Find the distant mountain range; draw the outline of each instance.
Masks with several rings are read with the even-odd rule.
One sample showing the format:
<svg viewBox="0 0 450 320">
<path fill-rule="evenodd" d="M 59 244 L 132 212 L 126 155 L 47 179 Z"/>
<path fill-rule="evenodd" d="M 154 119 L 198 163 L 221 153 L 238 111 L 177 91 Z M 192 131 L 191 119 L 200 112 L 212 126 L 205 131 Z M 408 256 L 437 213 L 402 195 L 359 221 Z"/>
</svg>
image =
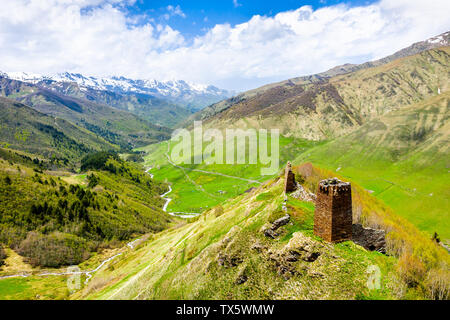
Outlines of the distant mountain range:
<svg viewBox="0 0 450 320">
<path fill-rule="evenodd" d="M 111 144 L 126 149 L 142 146 L 168 139 L 170 135 L 171 130 L 130 112 L 116 108 L 100 102 L 101 96 L 92 95 L 98 99 L 89 99 L 72 94 L 64 94 L 57 90 L 50 90 L 41 86 L 0 76 L 0 96 L 7 98 L 1 106 L 1 112 L 5 113 L 6 108 L 14 109 L 13 107 L 23 104 L 34 109 L 40 113 L 55 118 L 55 124 L 57 119 L 63 119 L 78 127 L 82 127 Z M 32 119 L 36 116 L 26 116 L 22 114 L 29 109 L 16 107 L 17 114 L 11 113 L 9 121 L 0 118 L 0 124 L 5 125 L 4 130 L 23 130 L 22 126 L 11 119 L 21 119 L 25 118 Z M 67 135 L 77 142 L 80 135 Z M 13 144 L 13 137 L 1 141 Z M 86 143 L 89 149 L 94 149 L 91 143 Z M 110 94 L 105 91 L 97 91 L 96 93 Z M 29 132 L 33 132 L 29 127 L 23 127 Z M 9 136 L 2 133 L 1 138 Z M 113 147 L 105 145 L 105 149 Z M 14 102 L 21 102 L 15 105 Z M 44 120 L 48 124 L 49 120 Z M 123 97 L 119 95 L 118 99 Z"/>
<path fill-rule="evenodd" d="M 210 86 L 191 84 L 184 81 L 175 81 L 161 82 L 154 80 L 134 80 L 121 77 L 101 78 L 87 77 L 80 74 L 62 73 L 51 76 L 45 76 L 23 72 L 14 72 L 8 73 L 0 72 L 0 92 L 6 97 L 13 98 L 22 102 L 27 94 L 45 90 L 49 94 L 79 99 L 81 104 L 92 103 L 111 107 L 132 113 L 158 126 L 173 128 L 193 114 L 207 106 L 230 96 L 233 93 Z M 19 93 L 17 88 L 34 88 L 34 90 L 27 90 Z M 42 103 L 34 101 L 24 102 L 32 106 Z M 14 92 L 13 96 L 9 95 Z"/>
<path fill-rule="evenodd" d="M 211 85 L 196 84 L 180 80 L 165 81 L 151 80 L 138 80 L 121 77 L 108 77 L 102 78 L 90 76 L 85 76 L 81 74 L 65 72 L 54 75 L 42 75 L 24 72 L 13 72 L 5 73 L 0 72 L 0 75 L 8 78 L 46 87 L 55 87 L 55 85 L 61 86 L 65 83 L 76 83 L 81 89 L 85 91 L 89 89 L 111 92 L 121 94 L 139 94 L 148 95 L 174 103 L 187 108 L 188 110 L 197 111 L 209 105 L 230 97 L 235 93 L 233 92 L 221 89 Z"/>
</svg>

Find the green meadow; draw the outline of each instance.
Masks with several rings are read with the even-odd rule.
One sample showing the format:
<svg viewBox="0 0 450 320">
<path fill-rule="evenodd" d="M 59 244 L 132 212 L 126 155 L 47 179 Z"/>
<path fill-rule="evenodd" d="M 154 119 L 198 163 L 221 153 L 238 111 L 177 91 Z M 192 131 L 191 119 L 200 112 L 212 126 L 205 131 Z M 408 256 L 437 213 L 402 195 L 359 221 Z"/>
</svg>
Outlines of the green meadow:
<svg viewBox="0 0 450 320">
<path fill-rule="evenodd" d="M 296 139 L 280 136 L 279 143 L 279 149 L 280 153 L 279 162 L 274 174 L 270 175 L 261 175 L 261 169 L 271 166 L 261 162 L 258 156 L 256 164 L 182 164 L 175 166 L 168 162 L 167 154 L 172 154 L 175 143 L 164 142 L 137 149 L 147 154 L 144 158 L 146 167 L 153 167 L 149 172 L 154 175 L 154 180 L 171 183 L 173 191 L 168 197 L 174 199 L 167 208 L 171 212 L 187 212 L 200 213 L 228 199 L 233 198 L 277 175 L 281 169 L 285 166 L 286 162 L 305 152 L 314 146 L 322 144 L 317 142 Z M 270 155 L 271 139 L 269 135 L 267 143 Z M 247 142 L 246 153 L 246 159 L 249 160 L 249 148 Z M 204 151 L 208 143 L 203 143 Z M 226 143 L 223 145 L 225 155 Z M 192 158 L 195 156 L 192 148 Z"/>
<path fill-rule="evenodd" d="M 70 295 L 67 285 L 67 277 L 63 276 L 49 276 L 47 277 L 12 278 L 0 281 L 0 296 L 2 300 L 58 300 L 67 299 Z"/>
<path fill-rule="evenodd" d="M 374 196 L 381 200 L 393 209 L 395 213 L 407 219 L 430 236 L 436 232 L 445 240 L 450 238 L 449 212 L 450 202 L 450 190 L 447 184 L 450 179 L 448 167 L 448 98 L 449 94 L 445 93 L 418 104 L 398 110 L 368 123 L 352 133 L 334 140 L 317 142 L 280 136 L 280 154 L 279 169 L 283 168 L 287 161 L 292 161 L 296 164 L 310 162 L 358 183 Z M 149 172 L 155 175 L 154 180 L 172 183 L 173 192 L 168 196 L 173 199 L 168 208 L 172 212 L 192 212 L 199 213 L 238 195 L 260 184 L 238 179 L 246 179 L 263 182 L 275 176 L 261 176 L 261 167 L 267 167 L 258 160 L 257 164 L 237 164 L 233 165 L 221 164 L 183 164 L 178 167 L 171 165 L 167 159 L 167 153 L 171 154 L 175 143 L 164 142 L 159 144 L 137 149 L 146 152 L 145 165 L 154 168 Z M 212 173 L 219 173 L 238 178 L 223 177 Z M 207 171 L 211 173 L 200 172 L 195 170 Z M 248 159 L 248 147 L 245 158 Z"/>
</svg>

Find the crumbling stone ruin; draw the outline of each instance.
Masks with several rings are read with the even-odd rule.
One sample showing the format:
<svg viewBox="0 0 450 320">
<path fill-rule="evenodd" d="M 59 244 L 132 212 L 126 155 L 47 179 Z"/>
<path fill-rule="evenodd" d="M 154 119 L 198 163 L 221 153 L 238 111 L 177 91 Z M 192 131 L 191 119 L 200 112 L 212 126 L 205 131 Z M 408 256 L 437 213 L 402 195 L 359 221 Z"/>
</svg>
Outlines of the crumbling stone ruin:
<svg viewBox="0 0 450 320">
<path fill-rule="evenodd" d="M 314 234 L 329 242 L 340 242 L 350 240 L 352 240 L 352 208 L 351 185 L 352 184 L 343 182 L 336 178 L 321 181 L 318 187 L 314 220 Z"/>
<path fill-rule="evenodd" d="M 297 183 L 297 190 L 290 195 L 292 198 L 299 199 L 303 201 L 310 202 L 315 202 L 316 198 L 316 195 L 313 193 L 309 192 L 301 185 Z"/>
<path fill-rule="evenodd" d="M 286 280 L 296 275 L 307 274 L 311 277 L 323 277 L 320 273 L 316 272 L 315 268 L 311 268 L 303 263 L 297 264 L 298 261 L 312 263 L 316 261 L 322 254 L 326 252 L 325 246 L 297 231 L 286 246 L 278 250 L 271 248 L 265 252 L 271 262 L 277 271 L 278 274 Z"/>
<path fill-rule="evenodd" d="M 284 189 L 285 193 L 290 193 L 296 190 L 297 186 L 295 179 L 295 175 L 292 171 L 292 169 L 291 162 L 288 162 L 285 171 L 285 187 Z"/>
</svg>

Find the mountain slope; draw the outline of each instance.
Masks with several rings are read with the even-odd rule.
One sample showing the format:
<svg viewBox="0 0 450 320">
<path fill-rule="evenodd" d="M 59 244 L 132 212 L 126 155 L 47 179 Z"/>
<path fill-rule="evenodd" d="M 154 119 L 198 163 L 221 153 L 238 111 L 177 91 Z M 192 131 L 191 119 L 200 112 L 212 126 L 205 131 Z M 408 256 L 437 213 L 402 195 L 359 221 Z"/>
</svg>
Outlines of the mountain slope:
<svg viewBox="0 0 450 320">
<path fill-rule="evenodd" d="M 193 113 L 185 108 L 184 108 L 166 100 L 154 97 L 146 94 L 129 92 L 121 93 L 111 91 L 99 90 L 81 86 L 75 82 L 58 82 L 51 80 L 43 80 L 36 83 L 36 86 L 50 90 L 66 96 L 82 99 L 99 104 L 105 105 L 129 112 L 137 115 L 143 119 L 160 126 L 172 127 Z"/>
<path fill-rule="evenodd" d="M 45 114 L 55 117 L 61 118 L 83 127 L 102 137 L 112 143 L 120 146 L 126 148 L 141 146 L 167 139 L 171 130 L 167 128 L 155 125 L 128 112 L 115 109 L 108 106 L 60 94 L 54 90 L 45 89 L 31 84 L 2 77 L 0 77 L 0 93 L 1 95 L 24 103 Z"/>
<path fill-rule="evenodd" d="M 105 150 L 113 150 L 118 148 L 85 129 L 76 126 L 62 119 L 48 116 L 37 111 L 27 106 L 9 99 L 0 97 L 0 142 L 4 148 L 6 145 L 8 148 L 25 151 L 42 156 L 48 159 L 54 157 L 63 161 L 79 161 L 81 157 L 90 152 Z"/>
<path fill-rule="evenodd" d="M 450 203 L 450 192 L 448 186 L 450 161 L 450 93 L 448 91 L 417 104 L 399 109 L 369 122 L 350 134 L 311 149 L 296 160 L 297 163 L 309 161 L 332 170 L 339 170 L 339 174 L 357 181 L 401 215 L 432 236 L 435 231 L 447 242 L 450 238 L 450 218 L 448 210 Z"/>
<path fill-rule="evenodd" d="M 196 221 L 181 228 L 162 233 L 136 251 L 129 253 L 114 271 L 105 271 L 98 275 L 88 287 L 74 298 L 85 297 L 96 299 L 201 299 L 225 299 L 230 300 L 253 299 L 317 299 L 327 297 L 331 299 L 354 299 L 357 294 L 368 294 L 364 288 L 365 278 L 364 273 L 370 260 L 390 263 L 382 255 L 367 253 L 351 243 L 336 247 L 322 242 L 312 236 L 311 224 L 313 205 L 291 199 L 289 210 L 293 223 L 279 229 L 281 236 L 274 240 L 265 237 L 261 231 L 265 227 L 281 214 L 280 210 L 282 203 L 282 180 L 277 183 L 272 182 L 248 194 L 243 195 L 224 205 L 221 210 L 210 210 Z M 343 272 L 335 272 L 350 263 L 353 267 Z M 288 258 L 290 252 L 303 252 L 296 258 Z M 103 289 L 94 283 L 103 283 Z M 104 279 L 110 279 L 111 286 Z"/>
<path fill-rule="evenodd" d="M 335 67 L 325 72 L 318 74 L 319 77 L 331 77 L 360 70 L 374 67 L 382 65 L 401 58 L 418 54 L 425 51 L 442 47 L 450 46 L 450 31 L 423 41 L 421 41 L 416 43 L 393 54 L 378 60 L 368 62 L 360 64 L 347 64 L 340 66 Z"/>
<path fill-rule="evenodd" d="M 229 99 L 218 102 L 193 115 L 179 126 L 189 126 L 195 120 L 203 120 L 211 117 L 245 100 L 250 99 L 257 95 L 261 95 L 266 91 L 275 88 L 283 87 L 301 84 L 305 85 L 310 84 L 326 82 L 329 78 L 344 74 L 353 72 L 364 69 L 380 66 L 401 58 L 419 54 L 425 51 L 442 47 L 446 47 L 450 45 L 450 31 L 421 42 L 416 43 L 391 55 L 381 59 L 357 65 L 353 64 L 346 64 L 341 66 L 337 66 L 325 72 L 313 75 L 294 78 L 279 82 L 266 85 L 240 94 Z"/>
<path fill-rule="evenodd" d="M 208 126 L 221 128 L 228 127 L 280 128 L 283 135 L 316 140 L 335 138 L 354 130 L 364 123 L 398 108 L 418 102 L 448 89 L 450 83 L 449 78 L 450 46 L 423 52 L 419 54 L 399 59 L 383 65 L 314 82 L 295 83 L 290 81 L 247 94 L 242 95 L 221 103 L 221 106 L 214 110 L 214 105 L 210 109 L 212 116 L 205 116 Z"/>
</svg>

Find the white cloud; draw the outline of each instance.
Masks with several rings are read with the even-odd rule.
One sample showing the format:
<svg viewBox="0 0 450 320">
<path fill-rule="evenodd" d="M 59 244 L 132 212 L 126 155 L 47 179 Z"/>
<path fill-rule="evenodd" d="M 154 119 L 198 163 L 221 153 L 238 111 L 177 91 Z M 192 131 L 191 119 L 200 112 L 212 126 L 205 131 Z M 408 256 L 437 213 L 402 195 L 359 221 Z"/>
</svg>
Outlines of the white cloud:
<svg viewBox="0 0 450 320">
<path fill-rule="evenodd" d="M 169 5 L 168 7 L 167 5 L 168 15 L 169 16 L 179 16 L 183 18 L 186 18 L 186 16 L 184 12 L 182 11 L 180 6 L 178 5 L 174 7 L 173 5 Z"/>
<path fill-rule="evenodd" d="M 233 4 L 235 8 L 242 6 L 243 5 L 239 3 L 238 0 L 233 0 Z"/>
<path fill-rule="evenodd" d="M 310 7 L 306 6 L 271 17 L 255 16 L 245 23 L 233 26 L 227 24 L 217 25 L 192 41 L 186 41 L 181 33 L 166 24 L 156 24 L 150 19 L 131 17 L 126 10 L 126 6 L 135 0 L 0 0 L 0 71 L 26 71 L 40 73 L 50 73 L 64 71 L 80 72 L 89 75 L 122 75 L 135 78 L 180 79 L 204 83 L 211 83 L 231 89 L 245 89 L 265 83 L 323 71 L 340 64 L 360 62 L 385 56 L 410 44 L 449 30 L 448 14 L 450 5 L 446 0 L 427 1 L 411 0 L 384 1 L 366 6 L 351 8 L 344 5 L 326 7 L 315 11 Z M 184 16 L 179 6 L 170 6 L 169 14 Z"/>
</svg>

